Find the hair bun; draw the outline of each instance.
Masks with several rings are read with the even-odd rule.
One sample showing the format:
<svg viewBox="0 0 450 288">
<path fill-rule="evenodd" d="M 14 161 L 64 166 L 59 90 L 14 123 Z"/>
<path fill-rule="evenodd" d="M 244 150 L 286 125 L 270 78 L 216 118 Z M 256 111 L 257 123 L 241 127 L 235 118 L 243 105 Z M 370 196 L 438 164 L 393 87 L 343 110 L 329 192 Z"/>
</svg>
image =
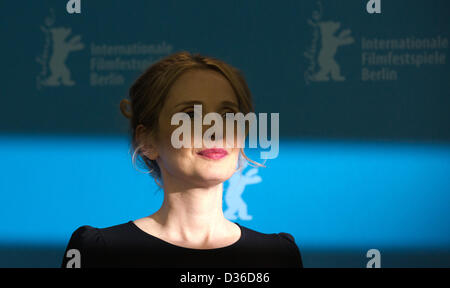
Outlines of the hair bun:
<svg viewBox="0 0 450 288">
<path fill-rule="evenodd" d="M 120 102 L 120 109 L 123 115 L 129 119 L 133 118 L 132 117 L 132 113 L 129 109 L 131 106 L 131 104 L 129 100 L 127 99 L 122 99 Z"/>
</svg>

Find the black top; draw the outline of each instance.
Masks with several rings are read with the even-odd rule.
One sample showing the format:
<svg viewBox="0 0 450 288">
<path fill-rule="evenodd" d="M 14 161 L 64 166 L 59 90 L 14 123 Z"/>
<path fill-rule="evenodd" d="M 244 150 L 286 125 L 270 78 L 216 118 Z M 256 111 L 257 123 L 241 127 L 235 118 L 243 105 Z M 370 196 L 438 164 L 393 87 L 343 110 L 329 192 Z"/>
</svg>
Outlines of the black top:
<svg viewBox="0 0 450 288">
<path fill-rule="evenodd" d="M 297 268 L 303 268 L 300 252 L 291 234 L 282 232 L 269 234 L 261 233 L 237 224 L 241 230 L 241 237 L 237 242 L 225 247 L 210 249 L 196 249 L 177 246 L 145 232 L 135 225 L 133 221 L 105 228 L 96 228 L 86 225 L 80 227 L 73 232 L 63 257 L 62 268 L 67 267 L 68 261 L 72 259 L 74 255 L 67 255 L 68 250 L 77 248 L 80 253 L 81 268 L 96 267 L 133 267 L 162 268 Z M 74 261 L 70 261 L 71 266 Z"/>
</svg>

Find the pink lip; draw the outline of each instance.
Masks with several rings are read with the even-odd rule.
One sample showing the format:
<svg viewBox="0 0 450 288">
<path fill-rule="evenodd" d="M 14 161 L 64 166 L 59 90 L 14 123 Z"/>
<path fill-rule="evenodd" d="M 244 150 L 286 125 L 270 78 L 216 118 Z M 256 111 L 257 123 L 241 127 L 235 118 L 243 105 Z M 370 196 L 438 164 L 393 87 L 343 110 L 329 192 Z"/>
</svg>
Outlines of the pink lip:
<svg viewBox="0 0 450 288">
<path fill-rule="evenodd" d="M 213 148 L 209 149 L 206 149 L 196 153 L 207 158 L 216 160 L 219 159 L 220 159 L 228 155 L 228 153 L 225 149 L 217 148 Z"/>
</svg>

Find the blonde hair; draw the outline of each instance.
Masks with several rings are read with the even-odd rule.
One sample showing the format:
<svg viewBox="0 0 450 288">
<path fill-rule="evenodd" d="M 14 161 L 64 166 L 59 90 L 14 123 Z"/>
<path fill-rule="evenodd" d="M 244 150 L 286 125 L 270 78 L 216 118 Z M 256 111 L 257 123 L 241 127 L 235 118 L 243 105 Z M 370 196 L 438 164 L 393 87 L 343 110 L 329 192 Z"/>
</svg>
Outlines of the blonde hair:
<svg viewBox="0 0 450 288">
<path fill-rule="evenodd" d="M 135 166 L 136 160 L 149 170 L 148 172 L 154 179 L 157 184 L 162 187 L 158 181 L 161 182 L 161 171 L 156 161 L 148 158 L 142 153 L 141 148 L 145 147 L 145 143 L 139 143 L 136 137 L 136 129 L 139 124 L 143 124 L 150 133 L 158 134 L 158 121 L 160 113 L 163 107 L 169 91 L 172 85 L 181 74 L 192 69 L 208 69 L 216 71 L 222 74 L 230 83 L 237 97 L 238 101 L 239 109 L 244 115 L 250 112 L 254 112 L 251 93 L 242 74 L 235 68 L 218 59 L 197 54 L 191 54 L 185 51 L 172 54 L 158 61 L 145 70 L 132 85 L 129 90 L 129 99 L 123 99 L 120 103 L 120 110 L 124 116 L 130 119 L 131 143 L 130 149 L 134 150 L 132 158 L 133 167 Z M 248 161 L 258 166 L 265 167 L 265 166 L 250 159 L 245 154 L 243 148 L 241 148 L 241 154 Z M 248 133 L 248 128 L 246 124 L 246 136 Z"/>
</svg>

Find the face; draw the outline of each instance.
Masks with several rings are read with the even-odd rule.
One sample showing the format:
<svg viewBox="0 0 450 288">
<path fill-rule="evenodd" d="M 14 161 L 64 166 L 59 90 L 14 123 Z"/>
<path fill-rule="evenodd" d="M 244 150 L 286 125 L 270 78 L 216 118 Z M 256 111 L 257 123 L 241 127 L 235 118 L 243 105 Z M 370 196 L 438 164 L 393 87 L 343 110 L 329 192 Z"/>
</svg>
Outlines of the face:
<svg viewBox="0 0 450 288">
<path fill-rule="evenodd" d="M 157 161 L 164 181 L 170 181 L 177 180 L 191 185 L 202 186 L 211 186 L 224 182 L 232 176 L 236 169 L 240 148 L 230 147 L 225 147 L 226 135 L 226 128 L 224 123 L 222 139 L 218 135 L 209 142 L 214 147 L 221 145 L 227 153 L 225 157 L 217 159 L 204 156 L 205 142 L 201 138 L 202 148 L 194 148 L 194 112 L 194 104 L 201 104 L 203 117 L 208 113 L 215 112 L 223 116 L 223 120 L 225 124 L 225 113 L 239 113 L 237 98 L 232 87 L 226 78 L 219 73 L 211 70 L 190 70 L 181 75 L 171 87 L 159 118 L 159 130 L 157 136 L 152 142 L 153 143 L 149 158 Z M 174 148 L 171 142 L 172 132 L 180 125 L 171 125 L 171 119 L 174 114 L 180 112 L 186 112 L 191 118 L 191 148 Z M 202 136 L 213 125 L 202 125 Z M 237 135 L 235 130 L 235 142 Z"/>
</svg>

